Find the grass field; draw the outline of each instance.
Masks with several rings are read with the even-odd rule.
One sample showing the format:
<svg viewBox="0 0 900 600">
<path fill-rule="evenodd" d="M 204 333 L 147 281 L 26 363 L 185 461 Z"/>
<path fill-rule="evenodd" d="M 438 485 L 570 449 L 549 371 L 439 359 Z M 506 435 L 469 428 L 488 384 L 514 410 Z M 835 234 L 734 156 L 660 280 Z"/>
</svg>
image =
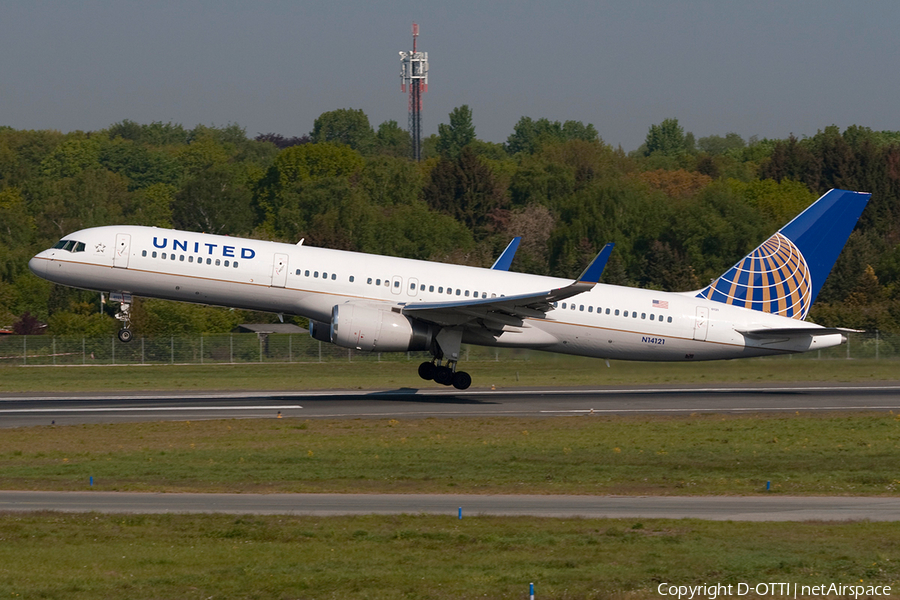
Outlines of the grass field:
<svg viewBox="0 0 900 600">
<path fill-rule="evenodd" d="M 707 494 L 751 495 L 765 493 L 766 481 L 772 481 L 772 493 L 823 495 L 896 495 L 900 489 L 897 458 L 900 453 L 900 416 L 889 414 L 811 414 L 800 415 L 584 416 L 545 418 L 478 418 L 387 420 L 227 420 L 5 429 L 0 437 L 0 489 L 87 490 L 90 476 L 98 490 L 164 491 L 452 493 Z"/>
<path fill-rule="evenodd" d="M 0 369 L 0 393 L 154 390 L 267 390 L 441 388 L 432 382 L 423 382 L 416 374 L 417 362 L 396 360 L 381 362 L 368 361 L 283 364 L 279 363 L 200 365 L 26 367 L 8 367 Z M 588 386 L 650 384 L 806 382 L 856 382 L 895 381 L 900 379 L 900 360 L 827 360 L 775 358 L 693 363 L 643 363 L 612 361 L 609 369 L 602 360 L 533 353 L 538 359 L 460 362 L 460 367 L 473 375 L 473 388 L 533 386 Z"/>
<path fill-rule="evenodd" d="M 663 582 L 678 585 L 792 582 L 803 584 L 837 583 L 897 586 L 900 578 L 897 550 L 900 545 L 900 523 L 735 523 L 686 520 L 602 520 L 475 517 L 462 519 L 435 516 L 291 517 L 240 517 L 216 515 L 123 515 L 34 513 L 0 515 L 0 598 L 100 599 L 107 598 L 338 598 L 395 599 L 527 598 L 529 582 L 535 582 L 536 598 L 659 598 L 656 587 Z"/>
</svg>

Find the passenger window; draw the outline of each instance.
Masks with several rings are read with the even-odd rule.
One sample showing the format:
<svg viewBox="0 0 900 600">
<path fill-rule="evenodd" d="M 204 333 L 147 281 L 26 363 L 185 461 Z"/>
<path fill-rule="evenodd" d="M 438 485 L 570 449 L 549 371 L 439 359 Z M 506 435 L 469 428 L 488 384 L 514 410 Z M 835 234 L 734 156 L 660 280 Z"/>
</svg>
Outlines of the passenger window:
<svg viewBox="0 0 900 600">
<path fill-rule="evenodd" d="M 429 285 L 429 287 L 428 291 L 430 292 L 434 292 L 434 287 L 433 285 Z"/>
<path fill-rule="evenodd" d="M 315 271 L 313 276 L 315 277 L 313 278 L 318 278 L 319 274 L 319 272 L 317 271 Z"/>
<path fill-rule="evenodd" d="M 236 260 L 233 264 L 233 268 L 237 268 L 238 267 L 238 263 Z"/>
<path fill-rule="evenodd" d="M 459 296 L 461 295 L 461 291 L 460 289 L 456 289 L 456 295 Z"/>
<path fill-rule="evenodd" d="M 210 260 L 212 259 L 208 258 L 206 260 L 206 264 L 209 265 L 210 265 L 212 261 Z"/>
<path fill-rule="evenodd" d="M 157 258 L 157 252 L 155 251 L 153 251 L 151 257 L 153 258 Z"/>
<path fill-rule="evenodd" d="M 593 307 L 591 306 L 588 307 L 588 312 L 591 313 L 593 312 Z"/>
<path fill-rule="evenodd" d="M 671 316 L 667 318 L 667 322 L 670 323 L 672 322 L 672 318 Z"/>
<path fill-rule="evenodd" d="M 322 278 L 324 279 L 328 279 L 328 274 L 325 272 L 322 273 Z"/>
<path fill-rule="evenodd" d="M 191 254 L 189 257 L 188 255 L 188 261 L 189 263 L 193 263 L 194 262 L 194 258 Z"/>
<path fill-rule="evenodd" d="M 170 260 L 174 261 L 175 259 L 176 261 L 176 256 L 173 252 L 171 255 L 170 253 Z"/>
<path fill-rule="evenodd" d="M 646 313 L 641 313 L 641 319 L 646 319 Z"/>
<path fill-rule="evenodd" d="M 584 311 L 584 305 L 580 305 L 579 307 L 579 311 Z"/>
<path fill-rule="evenodd" d="M 394 281 L 394 286 L 392 287 L 398 288 L 400 286 L 400 282 L 399 280 L 398 281 Z"/>
<path fill-rule="evenodd" d="M 637 313 L 636 311 L 632 311 L 632 318 L 637 318 Z"/>
<path fill-rule="evenodd" d="M 491 296 L 491 298 L 496 298 L 496 294 L 494 293 L 492 293 Z"/>
<path fill-rule="evenodd" d="M 297 269 L 295 273 L 298 276 L 302 275 L 301 274 L 301 269 Z"/>
<path fill-rule="evenodd" d="M 224 266 L 227 267 L 229 267 L 230 262 L 229 260 L 225 260 L 224 262 Z"/>
<path fill-rule="evenodd" d="M 220 259 L 216 259 L 215 262 L 215 266 L 220 266 Z"/>
<path fill-rule="evenodd" d="M 619 309 L 615 309 L 615 316 L 619 316 L 620 312 Z"/>
<path fill-rule="evenodd" d="M 449 288 L 447 288 L 447 293 L 448 295 L 452 295 L 452 288 L 447 287 Z"/>
<path fill-rule="evenodd" d="M 185 257 L 184 255 L 180 255 L 179 260 L 180 262 L 184 262 L 185 261 Z M 226 262 L 226 267 L 227 265 L 227 260 Z"/>
<path fill-rule="evenodd" d="M 355 279 L 354 276 L 350 276 L 349 279 L 349 280 L 351 283 L 354 282 Z"/>
<path fill-rule="evenodd" d="M 571 304 L 573 305 L 570 305 L 570 309 L 574 311 L 576 309 L 576 305 L 575 304 Z"/>
<path fill-rule="evenodd" d="M 610 310 L 608 307 L 605 312 L 605 314 L 609 315 L 610 314 Z M 615 313 L 618 314 L 618 312 Z"/>
<path fill-rule="evenodd" d="M 425 286 L 426 285 L 422 284 L 420 286 L 420 291 L 425 291 Z"/>
<path fill-rule="evenodd" d="M 466 296 L 464 297 L 469 297 L 470 293 L 469 290 L 466 290 L 464 295 Z"/>
<path fill-rule="evenodd" d="M 336 280 L 336 274 L 332 273 L 331 275 L 331 279 L 334 280 Z"/>
<path fill-rule="evenodd" d="M 310 276 L 310 272 L 309 270 L 305 270 L 304 275 L 304 276 L 308 277 Z"/>
<path fill-rule="evenodd" d="M 367 284 L 372 284 L 372 280 L 373 281 L 371 277 L 369 278 L 367 278 Z"/>
<path fill-rule="evenodd" d="M 650 320 L 653 321 L 655 320 L 655 315 L 651 313 L 650 316 Z"/>
<path fill-rule="evenodd" d="M 416 284 L 414 283 L 410 283 L 410 290 L 415 290 L 416 288 Z"/>
<path fill-rule="evenodd" d="M 482 292 L 482 296 L 481 294 L 482 299 L 486 299 L 487 298 L 487 294 L 486 292 Z"/>
<path fill-rule="evenodd" d="M 567 304 L 568 303 L 564 302 L 562 304 L 562 309 L 566 309 L 567 308 Z"/>
<path fill-rule="evenodd" d="M 142 257 L 146 257 L 147 256 L 147 252 L 148 251 L 144 250 L 142 252 Z"/>
<path fill-rule="evenodd" d="M 386 287 L 390 287 L 390 283 L 389 280 L 384 280 L 384 286 Z"/>
<path fill-rule="evenodd" d="M 162 253 L 161 256 L 161 257 L 164 261 L 167 257 L 167 253 Z"/>
</svg>

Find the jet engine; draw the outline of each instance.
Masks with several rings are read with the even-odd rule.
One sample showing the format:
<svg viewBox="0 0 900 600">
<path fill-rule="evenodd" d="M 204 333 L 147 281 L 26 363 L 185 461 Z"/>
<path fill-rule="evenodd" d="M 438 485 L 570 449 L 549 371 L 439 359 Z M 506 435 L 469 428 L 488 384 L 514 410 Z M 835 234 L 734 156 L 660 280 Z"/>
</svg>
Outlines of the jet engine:
<svg viewBox="0 0 900 600">
<path fill-rule="evenodd" d="M 331 342 L 331 327 L 330 323 L 327 323 L 311 320 L 309 322 L 309 333 L 312 338 L 319 341 Z"/>
<path fill-rule="evenodd" d="M 430 349 L 432 338 L 432 329 L 429 325 L 409 318 L 397 312 L 381 307 L 348 303 L 333 306 L 330 333 L 331 342 L 342 347 L 368 351 L 417 351 Z"/>
</svg>

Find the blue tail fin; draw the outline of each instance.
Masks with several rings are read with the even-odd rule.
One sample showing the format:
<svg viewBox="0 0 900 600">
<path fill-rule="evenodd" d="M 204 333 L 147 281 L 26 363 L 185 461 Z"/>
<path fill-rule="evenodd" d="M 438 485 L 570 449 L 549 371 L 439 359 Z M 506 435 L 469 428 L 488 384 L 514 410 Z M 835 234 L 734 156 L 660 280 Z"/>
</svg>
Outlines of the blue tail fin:
<svg viewBox="0 0 900 600">
<path fill-rule="evenodd" d="M 697 294 L 701 298 L 803 320 L 807 314 L 857 222 L 871 194 L 832 189 L 743 259 Z"/>
</svg>

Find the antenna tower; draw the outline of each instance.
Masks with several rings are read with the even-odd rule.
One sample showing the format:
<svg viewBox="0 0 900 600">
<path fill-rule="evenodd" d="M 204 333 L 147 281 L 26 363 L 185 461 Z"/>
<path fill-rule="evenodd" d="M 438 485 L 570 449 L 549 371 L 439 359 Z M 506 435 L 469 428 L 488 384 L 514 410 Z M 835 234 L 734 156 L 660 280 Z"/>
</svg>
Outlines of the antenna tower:
<svg viewBox="0 0 900 600">
<path fill-rule="evenodd" d="M 421 145 L 422 135 L 421 122 L 422 94 L 427 93 L 428 81 L 428 59 L 427 52 L 417 52 L 417 38 L 419 34 L 418 24 L 413 23 L 412 27 L 413 43 L 413 48 L 411 52 L 399 52 L 401 60 L 401 92 L 406 93 L 408 86 L 409 94 L 409 130 L 412 146 L 412 157 L 417 161 L 421 160 Z"/>
</svg>

